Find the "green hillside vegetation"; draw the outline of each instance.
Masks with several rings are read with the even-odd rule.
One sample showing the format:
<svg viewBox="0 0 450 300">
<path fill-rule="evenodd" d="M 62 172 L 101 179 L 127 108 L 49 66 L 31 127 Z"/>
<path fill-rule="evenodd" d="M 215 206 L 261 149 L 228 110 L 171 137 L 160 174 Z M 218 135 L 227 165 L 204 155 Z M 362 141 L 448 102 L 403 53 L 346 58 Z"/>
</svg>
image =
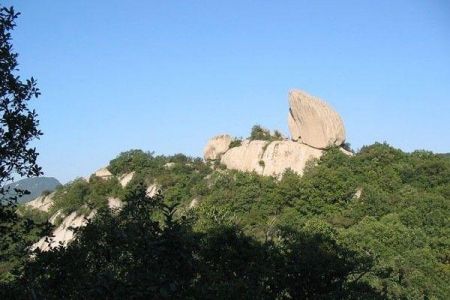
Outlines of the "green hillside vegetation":
<svg viewBox="0 0 450 300">
<path fill-rule="evenodd" d="M 223 299 L 233 291 L 245 298 L 358 298 L 413 299 L 445 299 L 450 293 L 450 217 L 450 159 L 427 151 L 403 152 L 388 145 L 378 143 L 363 148 L 351 158 L 336 148 L 331 149 L 319 160 L 311 162 L 302 177 L 288 170 L 281 179 L 216 168 L 200 159 L 182 155 L 160 156 L 138 150 L 124 152 L 110 162 L 108 168 L 116 177 L 135 171 L 135 177 L 124 189 L 116 178 L 108 180 L 92 177 L 89 182 L 79 178 L 57 190 L 51 213 L 62 210 L 66 215 L 75 210 L 84 213 L 96 208 L 103 212 L 88 226 L 79 233 L 80 239 L 70 247 L 40 254 L 36 262 L 27 267 L 29 285 L 42 292 L 55 286 L 47 286 L 64 263 L 64 272 L 74 275 L 58 283 L 61 291 L 73 291 L 73 297 L 94 297 L 98 294 L 77 294 L 83 283 L 101 284 L 93 277 L 98 269 L 81 269 L 83 277 L 73 270 L 80 264 L 84 266 L 94 257 L 100 261 L 103 254 L 116 257 L 102 274 L 107 277 L 109 291 L 129 293 L 132 285 L 154 284 L 162 298 L 196 298 L 200 294 Z M 154 226 L 148 229 L 145 224 L 135 224 L 126 214 L 127 208 L 117 216 L 106 209 L 108 196 L 117 197 L 131 205 L 134 200 L 145 203 L 142 188 L 157 183 L 163 194 L 148 200 L 147 221 Z M 159 254 L 153 254 L 152 258 L 145 256 L 146 243 L 170 243 L 160 249 L 166 256 L 159 276 L 167 275 L 167 281 L 160 282 L 144 269 L 126 269 L 118 255 L 131 255 L 128 259 L 154 264 Z M 49 272 L 34 278 L 31 274 L 45 265 Z M 129 276 L 149 278 L 131 284 L 132 280 L 121 275 L 130 272 Z M 128 226 L 141 228 L 131 237 L 126 233 Z M 136 240 L 124 242 L 117 236 L 122 234 Z M 188 208 L 194 198 L 199 202 L 195 208 Z M 111 249 L 97 250 L 101 239 L 103 246 Z M 167 236 L 176 236 L 175 240 L 169 240 Z M 137 233 L 144 229 L 144 236 Z M 55 292 L 55 299 L 62 295 Z"/>
</svg>

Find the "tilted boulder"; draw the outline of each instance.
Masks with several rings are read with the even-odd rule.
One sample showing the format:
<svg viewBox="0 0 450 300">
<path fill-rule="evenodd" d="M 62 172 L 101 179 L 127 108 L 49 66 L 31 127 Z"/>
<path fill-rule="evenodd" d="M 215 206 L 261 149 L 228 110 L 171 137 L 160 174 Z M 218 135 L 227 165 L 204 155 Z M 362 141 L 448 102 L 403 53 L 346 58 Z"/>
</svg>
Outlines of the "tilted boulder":
<svg viewBox="0 0 450 300">
<path fill-rule="evenodd" d="M 288 124 L 292 139 L 315 148 L 324 149 L 332 145 L 341 146 L 345 141 L 345 130 L 343 122 L 339 114 L 332 109 L 329 105 L 320 99 L 298 90 L 292 90 L 289 94 L 289 104 L 290 106 L 288 120 Z"/>
<path fill-rule="evenodd" d="M 220 159 L 221 155 L 225 153 L 229 148 L 230 145 L 232 141 L 232 137 L 229 135 L 223 134 L 225 135 L 219 135 L 209 140 L 207 144 L 204 149 L 204 158 L 208 160 L 215 160 Z"/>
</svg>

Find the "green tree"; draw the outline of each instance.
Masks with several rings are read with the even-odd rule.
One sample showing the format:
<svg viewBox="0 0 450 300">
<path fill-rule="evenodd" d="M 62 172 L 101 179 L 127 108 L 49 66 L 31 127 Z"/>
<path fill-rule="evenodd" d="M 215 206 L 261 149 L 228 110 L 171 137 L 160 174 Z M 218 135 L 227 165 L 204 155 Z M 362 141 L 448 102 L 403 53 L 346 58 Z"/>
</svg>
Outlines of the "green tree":
<svg viewBox="0 0 450 300">
<path fill-rule="evenodd" d="M 283 140 L 283 137 L 281 133 L 277 130 L 276 129 L 273 135 L 272 135 L 270 131 L 270 130 L 264 128 L 259 125 L 254 125 L 251 130 L 250 138 L 248 139 L 253 140 L 261 140 L 270 141 Z"/>
<path fill-rule="evenodd" d="M 7 181 L 12 180 L 14 175 L 25 176 L 37 176 L 41 174 L 41 168 L 37 165 L 36 161 L 38 153 L 35 148 L 30 147 L 30 142 L 42 134 L 38 127 L 37 113 L 28 107 L 28 102 L 32 99 L 38 97 L 40 93 L 36 85 L 36 81 L 32 78 L 22 81 L 17 74 L 18 68 L 18 64 L 17 60 L 18 54 L 14 52 L 11 42 L 11 32 L 16 25 L 15 21 L 19 14 L 15 12 L 13 8 L 0 7 L 0 135 L 1 139 L 0 146 L 0 187 Z"/>
<path fill-rule="evenodd" d="M 38 153 L 30 144 L 32 140 L 38 138 L 42 134 L 38 127 L 37 113 L 28 107 L 28 102 L 41 94 L 33 77 L 22 81 L 17 74 L 18 68 L 17 55 L 14 51 L 11 42 L 11 32 L 16 26 L 15 21 L 19 14 L 12 8 L 0 7 L 0 280 L 4 280 L 10 277 L 9 271 L 20 264 L 19 261 L 24 261 L 27 247 L 33 241 L 29 237 L 36 229 L 36 225 L 33 221 L 19 216 L 16 212 L 16 206 L 17 198 L 27 193 L 27 191 L 14 190 L 14 194 L 5 187 L 6 183 L 13 180 L 15 176 L 37 176 L 42 174 L 41 170 L 36 161 Z"/>
</svg>

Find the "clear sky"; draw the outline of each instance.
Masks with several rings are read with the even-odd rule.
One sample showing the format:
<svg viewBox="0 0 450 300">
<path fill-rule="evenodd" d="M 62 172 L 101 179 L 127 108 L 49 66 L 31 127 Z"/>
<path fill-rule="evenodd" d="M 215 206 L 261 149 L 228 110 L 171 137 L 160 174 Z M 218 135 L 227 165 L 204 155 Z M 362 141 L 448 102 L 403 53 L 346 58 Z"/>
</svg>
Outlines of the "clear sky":
<svg viewBox="0 0 450 300">
<path fill-rule="evenodd" d="M 201 157 L 203 147 L 209 138 L 220 133 L 229 133 L 236 136 L 247 136 L 252 125 L 258 124 L 287 133 L 287 94 L 290 89 L 299 88 L 328 101 L 343 117 L 347 132 L 347 139 L 355 149 L 376 141 L 385 142 L 407 151 L 425 149 L 437 152 L 450 152 L 450 1 L 383 1 L 184 1 L 41 1 L 2 1 L 3 5 L 14 5 L 22 14 L 13 33 L 15 50 L 19 53 L 20 73 L 22 77 L 33 75 L 38 81 L 43 96 L 32 102 L 39 114 L 44 136 L 36 143 L 45 175 L 57 177 L 63 182 L 89 174 L 123 151 L 135 148 L 154 151 L 158 154 L 182 153 Z"/>
</svg>

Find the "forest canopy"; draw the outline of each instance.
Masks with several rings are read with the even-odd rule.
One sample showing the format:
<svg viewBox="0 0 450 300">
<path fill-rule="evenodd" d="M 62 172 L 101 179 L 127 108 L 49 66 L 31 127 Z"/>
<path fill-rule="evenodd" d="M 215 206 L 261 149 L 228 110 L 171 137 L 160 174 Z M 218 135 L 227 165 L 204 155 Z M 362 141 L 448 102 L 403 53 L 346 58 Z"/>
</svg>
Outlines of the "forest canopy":
<svg viewBox="0 0 450 300">
<path fill-rule="evenodd" d="M 385 298 L 440 299 L 449 294 L 449 236 L 450 159 L 425 151 L 406 153 L 389 145 L 377 143 L 363 148 L 353 156 L 347 156 L 338 149 L 331 148 L 321 159 L 311 162 L 304 175 L 300 176 L 288 170 L 281 179 L 218 168 L 201 160 L 180 155 L 166 156 L 135 150 L 122 153 L 110 163 L 109 168 L 116 177 L 105 180 L 92 178 L 89 182 L 80 179 L 66 185 L 56 192 L 54 211 L 61 210 L 68 214 L 75 210 L 87 214 L 89 210 L 98 209 L 98 216 L 76 234 L 80 237 L 67 247 L 36 254 L 36 259 L 21 266 L 21 271 L 6 285 L 13 286 L 26 279 L 33 292 L 47 294 L 52 284 L 59 287 L 52 295 L 56 298 L 71 290 L 71 297 L 91 297 L 110 294 L 95 294 L 95 286 L 108 282 L 103 293 L 132 293 L 139 286 L 139 293 L 155 293 L 143 287 L 149 284 L 158 288 L 161 297 L 195 297 L 201 294 L 224 298 L 230 291 L 241 292 L 249 298 L 322 298 Z M 118 215 L 108 209 L 107 200 L 111 195 L 119 198 L 127 205 Z M 163 194 L 148 198 L 141 191 L 151 184 L 157 184 Z M 144 269 L 146 265 L 156 264 L 165 280 L 161 282 Z M 136 172 L 126 187 L 122 187 L 117 178 L 128 172 Z M 143 263 L 128 269 L 120 259 L 129 256 L 128 260 Z M 155 255 L 147 253 L 148 244 L 162 246 Z M 62 281 L 57 275 L 63 264 L 65 273 L 74 275 Z M 38 271 L 45 267 L 47 271 L 43 275 Z M 98 279 L 98 269 L 103 273 Z"/>
</svg>

